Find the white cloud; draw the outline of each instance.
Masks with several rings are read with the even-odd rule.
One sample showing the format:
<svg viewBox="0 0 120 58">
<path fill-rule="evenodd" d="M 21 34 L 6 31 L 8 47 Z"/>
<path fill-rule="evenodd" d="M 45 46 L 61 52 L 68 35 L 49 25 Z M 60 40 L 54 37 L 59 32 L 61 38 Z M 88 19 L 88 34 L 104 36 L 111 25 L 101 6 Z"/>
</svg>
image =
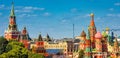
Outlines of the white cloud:
<svg viewBox="0 0 120 58">
<path fill-rule="evenodd" d="M 120 2 L 116 2 L 118 3 L 114 3 L 115 6 L 120 6 Z"/>
<path fill-rule="evenodd" d="M 67 20 L 63 19 L 65 20 L 60 21 L 63 23 L 67 22 Z"/>
<path fill-rule="evenodd" d="M 47 12 L 46 12 L 42 15 L 45 16 L 50 16 L 52 14 Z"/>
<path fill-rule="evenodd" d="M 99 20 L 102 18 L 98 17 L 95 19 Z"/>
<path fill-rule="evenodd" d="M 38 15 L 35 14 L 22 14 L 17 16 L 22 17 L 33 17 L 34 15 L 34 17 Z"/>
<path fill-rule="evenodd" d="M 79 10 L 77 8 L 73 8 L 72 7 L 71 12 L 77 12 Z"/>
<path fill-rule="evenodd" d="M 3 13 L 0 13 L 0 17 L 2 14 Z"/>
<path fill-rule="evenodd" d="M 114 8 L 111 8 L 108 10 L 113 11 L 114 11 Z"/>
<path fill-rule="evenodd" d="M 2 4 L 1 6 L 0 4 L 0 8 L 4 8 L 6 6 Z"/>
<path fill-rule="evenodd" d="M 32 9 L 37 10 L 43 10 L 41 11 L 45 10 L 45 8 L 41 8 L 35 7 Z"/>
<path fill-rule="evenodd" d="M 120 16 L 119 12 L 118 14 L 107 14 L 107 16 L 112 17 L 120 17 Z"/>
<path fill-rule="evenodd" d="M 32 9 L 34 7 L 28 6 L 26 7 L 22 8 L 24 9 Z"/>
<path fill-rule="evenodd" d="M 107 14 L 107 16 L 112 16 L 112 17 L 116 15 L 114 14 Z"/>
<path fill-rule="evenodd" d="M 85 14 L 83 17 L 85 18 L 90 16 L 90 14 Z"/>
<path fill-rule="evenodd" d="M 45 8 L 42 8 L 29 6 L 22 7 L 24 6 L 18 6 L 16 10 L 14 11 L 17 12 L 32 12 L 36 10 L 40 10 L 41 11 L 45 10 Z"/>
<path fill-rule="evenodd" d="M 15 10 L 15 12 L 32 12 L 32 10 Z"/>
<path fill-rule="evenodd" d="M 117 14 L 118 17 L 120 17 L 120 14 Z"/>
<path fill-rule="evenodd" d="M 59 22 L 62 24 L 68 24 L 70 22 L 66 19 L 63 19 Z"/>
<path fill-rule="evenodd" d="M 30 6 L 27 6 L 22 9 L 27 10 L 45 10 L 45 8 L 34 7 Z"/>
</svg>

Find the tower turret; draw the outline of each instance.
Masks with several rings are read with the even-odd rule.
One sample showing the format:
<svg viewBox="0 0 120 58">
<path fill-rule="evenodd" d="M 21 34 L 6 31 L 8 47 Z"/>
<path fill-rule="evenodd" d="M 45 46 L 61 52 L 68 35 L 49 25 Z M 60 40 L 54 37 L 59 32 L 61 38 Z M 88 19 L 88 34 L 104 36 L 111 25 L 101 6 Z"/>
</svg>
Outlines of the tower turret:
<svg viewBox="0 0 120 58">
<path fill-rule="evenodd" d="M 95 40 L 96 28 L 94 21 L 94 14 L 92 13 L 90 15 L 91 17 L 91 21 L 89 26 L 88 29 L 90 33 L 90 37 L 92 45 L 92 48 L 95 48 Z"/>
<path fill-rule="evenodd" d="M 14 4 L 12 2 L 12 6 L 10 14 L 9 27 L 8 29 L 13 30 L 17 30 L 16 19 L 16 17 L 14 11 Z"/>
<path fill-rule="evenodd" d="M 86 40 L 86 44 L 85 53 L 85 58 L 92 58 L 91 51 L 91 44 L 89 30 L 88 33 Z"/>
<path fill-rule="evenodd" d="M 28 32 L 27 31 L 25 26 L 22 31 L 21 38 L 22 40 L 26 40 L 30 41 L 31 39 L 29 36 Z"/>
<path fill-rule="evenodd" d="M 49 35 L 47 34 L 45 41 L 52 41 Z"/>
<path fill-rule="evenodd" d="M 12 2 L 12 6 L 10 14 L 9 23 L 8 28 L 5 32 L 5 38 L 8 40 L 17 40 L 18 36 L 20 35 L 20 33 L 17 29 L 16 18 L 14 11 L 14 4 Z"/>
<path fill-rule="evenodd" d="M 84 31 L 85 30 L 83 30 L 80 36 L 81 36 L 80 41 L 80 49 L 85 50 L 85 46 L 86 34 Z"/>
<path fill-rule="evenodd" d="M 43 41 L 41 34 L 39 34 L 38 39 L 38 41 Z"/>
</svg>

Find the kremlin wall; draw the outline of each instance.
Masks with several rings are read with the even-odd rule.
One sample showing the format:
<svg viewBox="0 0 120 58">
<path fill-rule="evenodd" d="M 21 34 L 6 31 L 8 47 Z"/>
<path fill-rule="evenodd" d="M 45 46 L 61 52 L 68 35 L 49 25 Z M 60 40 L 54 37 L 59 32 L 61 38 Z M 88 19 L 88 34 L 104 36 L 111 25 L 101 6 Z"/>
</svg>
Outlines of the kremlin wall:
<svg viewBox="0 0 120 58">
<path fill-rule="evenodd" d="M 41 34 L 39 34 L 37 39 L 35 40 L 30 38 L 29 35 L 29 34 L 26 27 L 24 27 L 22 31 L 19 31 L 16 23 L 16 18 L 14 10 L 14 5 L 12 4 L 11 12 L 10 15 L 9 19 L 9 23 L 8 27 L 5 31 L 4 37 L 9 41 L 10 40 L 16 40 L 23 43 L 25 47 L 26 48 L 31 51 L 35 53 L 43 54 L 44 56 L 48 56 L 53 55 L 53 58 L 55 58 L 54 54 L 55 55 L 59 53 L 64 58 L 78 58 L 79 54 L 80 49 L 81 50 L 84 50 L 84 58 L 105 58 L 110 57 L 114 58 L 119 57 L 120 53 L 119 48 L 119 43 L 117 39 L 119 37 L 115 36 L 114 37 L 114 32 L 110 32 L 110 30 L 111 29 L 107 28 L 103 31 L 102 32 L 98 31 L 95 25 L 94 19 L 94 15 L 92 12 L 90 15 L 91 19 L 90 24 L 88 27 L 88 31 L 86 32 L 83 30 L 80 35 L 76 36 L 75 39 L 69 40 L 67 40 L 63 41 L 65 40 L 58 41 L 52 40 L 48 34 L 47 34 L 46 38 L 42 38 Z"/>
</svg>

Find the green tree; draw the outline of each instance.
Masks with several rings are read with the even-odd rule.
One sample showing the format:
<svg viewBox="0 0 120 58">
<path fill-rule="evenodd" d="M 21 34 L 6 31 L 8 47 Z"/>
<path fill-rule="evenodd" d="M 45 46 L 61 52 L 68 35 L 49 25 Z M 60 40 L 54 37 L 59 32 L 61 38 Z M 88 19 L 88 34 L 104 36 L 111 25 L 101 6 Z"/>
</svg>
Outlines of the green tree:
<svg viewBox="0 0 120 58">
<path fill-rule="evenodd" d="M 35 53 L 30 52 L 28 49 L 24 48 L 24 45 L 22 43 L 15 41 L 10 41 L 6 47 L 6 53 L 4 53 L 0 55 L 0 58 L 44 58 L 43 55 Z"/>
<path fill-rule="evenodd" d="M 81 50 L 80 49 L 78 58 L 84 58 L 84 50 Z"/>
<path fill-rule="evenodd" d="M 28 50 L 23 47 L 25 46 L 21 43 L 16 41 L 10 41 L 6 47 L 5 51 L 6 49 L 6 53 L 2 53 L 4 54 L 0 55 L 0 58 L 10 58 L 8 57 L 13 58 L 27 58 L 28 56 Z"/>
<path fill-rule="evenodd" d="M 23 47 L 25 46 L 21 43 L 16 41 L 10 41 L 6 47 L 5 51 L 6 49 L 6 53 L 7 52 L 17 47 Z"/>
<path fill-rule="evenodd" d="M 5 49 L 8 43 L 8 42 L 4 37 L 0 37 L 0 53 L 1 55 L 4 51 L 5 53 Z"/>
<path fill-rule="evenodd" d="M 29 52 L 28 54 L 28 58 L 44 58 L 44 56 L 40 54 Z"/>
</svg>

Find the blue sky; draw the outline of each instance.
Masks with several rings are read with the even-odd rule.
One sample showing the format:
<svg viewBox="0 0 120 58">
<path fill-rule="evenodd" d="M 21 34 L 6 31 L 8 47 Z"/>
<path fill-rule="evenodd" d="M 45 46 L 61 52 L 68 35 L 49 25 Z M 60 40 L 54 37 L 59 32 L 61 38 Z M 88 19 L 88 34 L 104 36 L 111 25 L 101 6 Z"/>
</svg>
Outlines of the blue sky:
<svg viewBox="0 0 120 58">
<path fill-rule="evenodd" d="M 15 11 L 15 12 L 17 23 L 20 32 L 22 30 L 25 25 L 29 33 L 30 37 L 35 38 L 37 38 L 39 33 L 41 32 L 42 36 L 45 37 L 47 33 L 52 37 L 57 39 L 66 37 L 71 38 L 72 36 L 72 25 L 74 22 L 75 26 L 75 36 L 81 35 L 80 34 L 83 29 L 87 32 L 88 25 L 90 24 L 90 19 L 89 15 L 90 13 L 94 13 L 95 17 L 95 23 L 98 31 L 99 29 L 100 31 L 108 27 L 111 29 L 119 29 L 120 27 L 120 0 L 13 0 L 14 1 Z M 12 0 L 4 0 L 0 0 L 0 34 L 1 36 L 4 35 L 4 31 L 7 29 L 9 20 L 9 16 L 11 7 L 11 4 Z M 115 33 L 119 35 L 120 33 L 120 31 L 116 31 Z"/>
</svg>

